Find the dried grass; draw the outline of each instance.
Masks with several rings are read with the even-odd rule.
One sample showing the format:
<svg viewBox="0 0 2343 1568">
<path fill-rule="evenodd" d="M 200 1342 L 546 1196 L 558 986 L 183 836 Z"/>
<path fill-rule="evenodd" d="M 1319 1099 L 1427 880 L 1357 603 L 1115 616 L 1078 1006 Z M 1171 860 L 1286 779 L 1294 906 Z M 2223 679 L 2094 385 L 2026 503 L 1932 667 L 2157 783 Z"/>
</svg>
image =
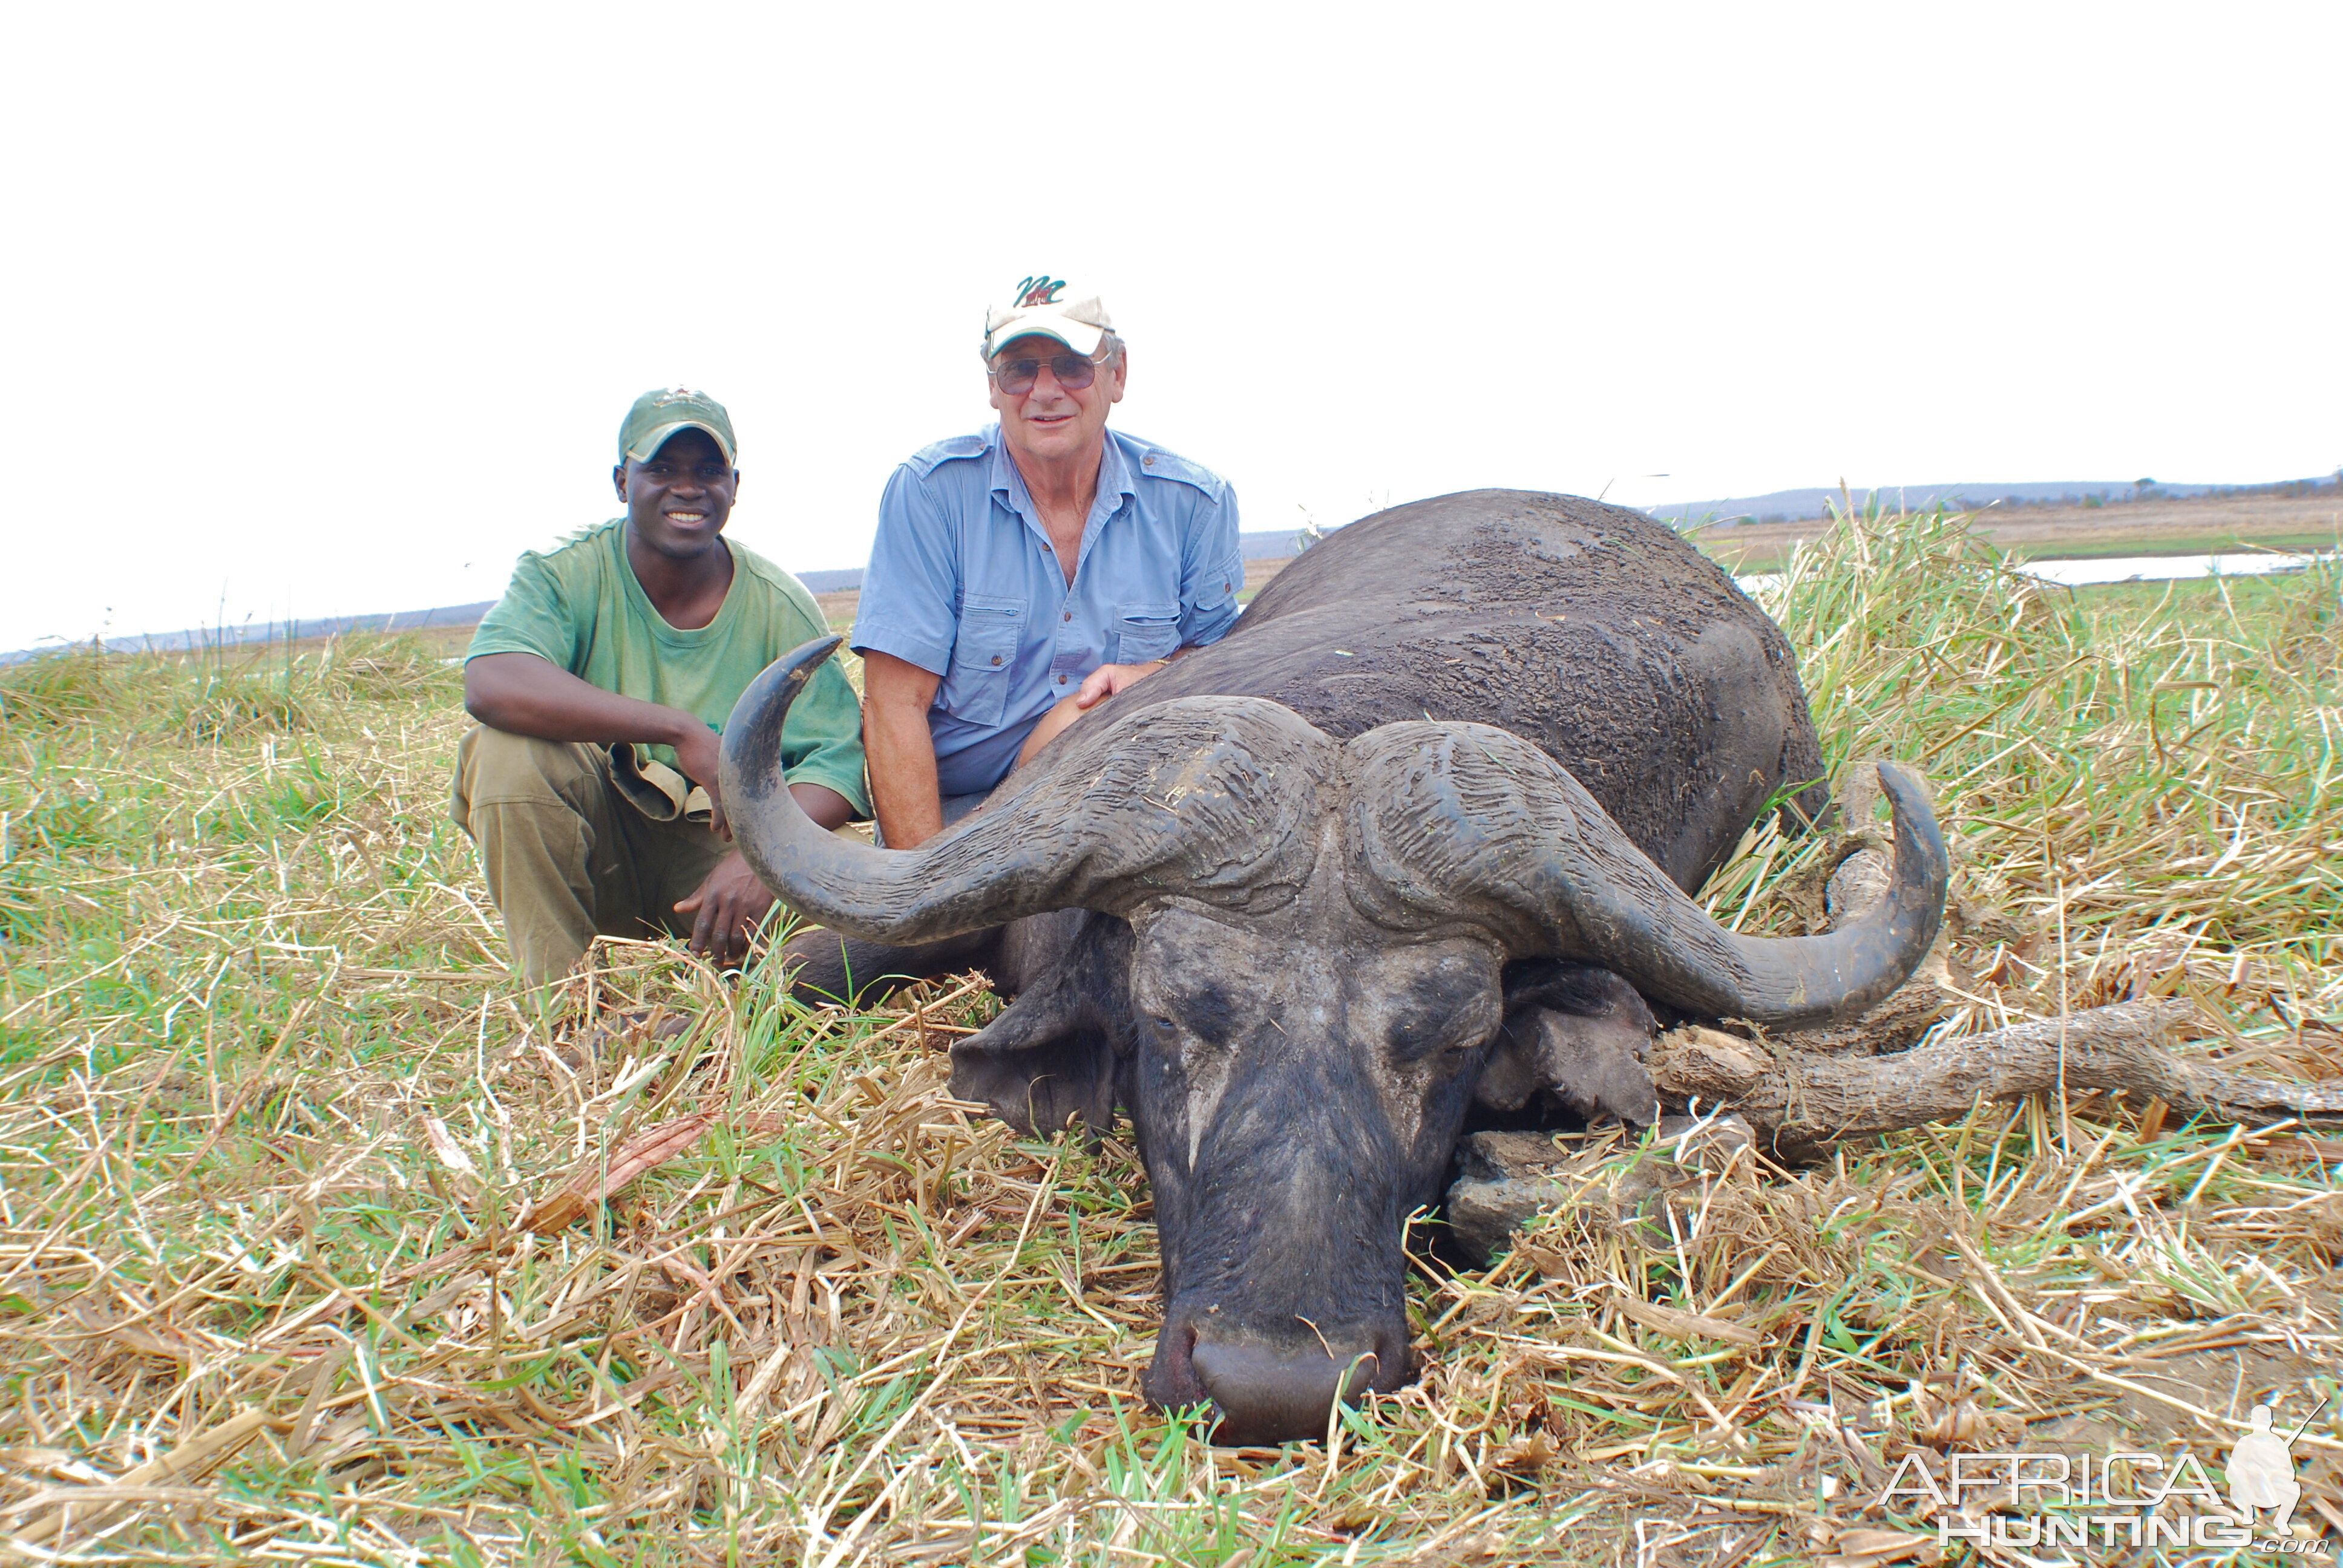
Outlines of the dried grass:
<svg viewBox="0 0 2343 1568">
<path fill-rule="evenodd" d="M 1639 1221 L 1576 1203 L 1484 1274 L 1424 1263 L 1413 1289 L 1425 1376 L 1312 1446 L 1216 1453 L 1136 1397 L 1160 1306 L 1146 1189 L 1128 1148 L 1024 1141 L 948 1096 L 941 1049 L 998 1007 L 980 984 L 937 981 L 870 1015 L 803 1011 L 655 945 L 608 944 L 582 992 L 540 1009 L 505 979 L 498 926 L 443 805 L 458 717 L 451 677 L 425 654 L 343 646 L 238 674 L 280 685 L 303 714 L 196 731 L 172 715 L 219 669 L 146 658 L 9 678 L 0 755 L 0 1532 L 26 1557 L 98 1562 L 1183 1563 L 1888 1561 L 1914 1521 L 1865 1509 L 1885 1467 L 1916 1448 L 2187 1442 L 2214 1461 L 2258 1393 L 2305 1412 L 2343 1364 L 2343 1143 L 2293 1130 L 2172 1127 L 2159 1107 L 2035 1100 L 1859 1147 L 1805 1171 L 1745 1162 L 1690 1181 Z M 1797 563 L 1779 611 L 1805 664 L 1828 757 L 1922 759 L 1957 849 L 1961 904 L 1949 960 L 1970 1005 L 1937 1028 L 1965 1031 L 2147 990 L 2191 990 L 2227 1022 L 2221 1055 L 2266 1074 L 2343 1072 L 2343 950 L 2337 947 L 2336 582 L 2309 578 L 2190 592 L 2074 597 L 2004 574 L 1956 518 L 1869 517 Z M 1758 833 L 1711 893 L 1744 929 L 1802 930 L 1830 843 Z M 2338 1496 L 2332 1408 L 2298 1448 L 2315 1494 Z M 1556 1151 L 1593 1177 L 1650 1155 L 1599 1141 Z M 589 1016 L 649 1015 L 588 1055 Z"/>
</svg>

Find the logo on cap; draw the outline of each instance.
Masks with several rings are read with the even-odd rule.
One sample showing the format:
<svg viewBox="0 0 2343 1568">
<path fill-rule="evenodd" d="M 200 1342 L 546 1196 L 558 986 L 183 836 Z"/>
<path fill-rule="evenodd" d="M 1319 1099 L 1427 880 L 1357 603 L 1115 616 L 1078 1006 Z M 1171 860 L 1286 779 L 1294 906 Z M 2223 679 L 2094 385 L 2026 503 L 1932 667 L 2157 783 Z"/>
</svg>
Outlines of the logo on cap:
<svg viewBox="0 0 2343 1568">
<path fill-rule="evenodd" d="M 703 395 L 693 389 L 681 387 L 661 392 L 654 400 L 653 407 L 663 407 L 677 402 L 700 399 Z"/>
<path fill-rule="evenodd" d="M 1065 280 L 1054 280 L 1045 276 L 1022 278 L 1018 287 L 1018 297 L 1013 308 L 1023 309 L 1057 303 L 1057 294 L 1066 286 Z"/>
</svg>

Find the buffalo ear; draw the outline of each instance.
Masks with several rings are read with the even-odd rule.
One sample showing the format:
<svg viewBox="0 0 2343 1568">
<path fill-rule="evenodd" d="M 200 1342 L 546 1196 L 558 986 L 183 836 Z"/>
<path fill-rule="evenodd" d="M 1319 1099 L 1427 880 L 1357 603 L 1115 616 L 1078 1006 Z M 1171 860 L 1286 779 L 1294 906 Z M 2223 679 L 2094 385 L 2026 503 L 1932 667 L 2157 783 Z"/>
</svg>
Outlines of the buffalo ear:
<svg viewBox="0 0 2343 1568">
<path fill-rule="evenodd" d="M 1506 1017 L 1475 1087 L 1475 1101 L 1493 1111 L 1516 1111 L 1541 1090 L 1551 1093 L 1565 1109 L 1589 1121 L 1607 1117 L 1647 1126 L 1658 1117 L 1657 1095 L 1640 1059 L 1657 1030 L 1656 1021 L 1640 996 L 1614 973 L 1588 966 L 1541 960 L 1508 972 Z"/>
<path fill-rule="evenodd" d="M 1022 1134 L 1054 1134 L 1078 1117 L 1093 1140 L 1111 1130 L 1116 1101 L 1116 1054 L 1105 1032 L 1092 1020 L 1069 972 L 1076 966 L 1061 965 L 1040 984 L 1025 991 L 987 1027 L 951 1048 L 953 1096 L 990 1105 L 995 1115 Z"/>
</svg>

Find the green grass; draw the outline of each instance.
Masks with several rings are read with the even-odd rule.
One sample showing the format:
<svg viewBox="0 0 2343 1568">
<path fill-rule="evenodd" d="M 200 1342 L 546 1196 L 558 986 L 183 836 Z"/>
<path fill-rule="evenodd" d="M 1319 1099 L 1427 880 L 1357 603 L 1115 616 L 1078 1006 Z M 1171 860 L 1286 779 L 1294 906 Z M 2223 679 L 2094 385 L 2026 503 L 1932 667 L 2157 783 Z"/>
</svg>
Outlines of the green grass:
<svg viewBox="0 0 2343 1568">
<path fill-rule="evenodd" d="M 1634 1542 L 1682 1537 L 1655 1561 L 1815 1561 L 1851 1530 L 1898 1524 L 1865 1507 L 1875 1468 L 1921 1444 L 2185 1442 L 2217 1462 L 2233 1420 L 2255 1392 L 2334 1391 L 2343 1244 L 2343 1150 L 2284 1132 L 2177 1126 L 2099 1096 L 2026 1101 L 1852 1148 L 1807 1171 L 1743 1170 L 1677 1195 L 1681 1243 L 1655 1247 L 1587 1204 L 1566 1210 L 1484 1274 L 1426 1267 L 1411 1286 L 1425 1378 L 1318 1446 L 1216 1453 L 1136 1397 L 1159 1309 L 1145 1186 L 1128 1147 L 1022 1141 L 948 1100 L 940 1047 L 998 1007 L 981 985 L 939 981 L 869 1015 L 797 1010 L 755 980 L 734 990 L 670 946 L 609 944 L 578 990 L 541 1008 L 506 978 L 496 918 L 445 803 L 459 716 L 455 677 L 424 644 L 384 639 L 233 659 L 58 656 L 0 674 L 0 1528 L 89 1562 L 1344 1563 L 1634 1561 Z M 1958 869 L 1951 957 L 1971 1004 L 1939 1028 L 1958 1033 L 2157 989 L 2198 993 L 2224 1031 L 2217 1052 L 2265 1074 L 2343 1074 L 2343 885 L 2338 577 L 2067 593 L 2008 574 L 1959 518 L 1872 516 L 1802 557 L 1778 600 L 1840 782 L 1873 755 L 1917 763 L 1934 784 Z M 1744 930 L 1799 930 L 1824 844 L 1757 832 L 1707 893 Z M 528 1206 L 695 1112 L 714 1129 L 573 1224 L 531 1233 Z M 1621 1313 L 1614 1292 L 1742 1324 L 1759 1343 L 1673 1339 Z M 596 1010 L 686 1012 L 689 1032 L 578 1046 Z M 89 1490 L 176 1452 L 189 1468 L 116 1492 Z M 2305 1484 L 2335 1497 L 2334 1448 L 2308 1448 Z"/>
<path fill-rule="evenodd" d="M 2297 577 L 2068 590 L 2014 573 L 1955 516 L 1890 527 L 1876 521 L 1794 561 L 1778 605 L 1835 763 L 1882 756 L 1921 764 L 1953 831 L 1958 895 L 1973 920 L 2064 928 L 2067 942 L 2177 951 L 2208 944 L 2313 976 L 2343 963 L 2343 764 L 2337 663 L 2343 638 L 2342 571 L 2331 564 Z M 1838 554 L 1852 540 L 1860 570 Z"/>
<path fill-rule="evenodd" d="M 2258 553 L 2312 553 L 2336 550 L 2343 542 L 2332 528 L 2253 533 L 2249 538 L 2234 530 L 2197 533 L 2153 532 L 2128 538 L 2023 541 L 2010 547 L 2007 553 L 2015 558 L 2086 558 Z"/>
<path fill-rule="evenodd" d="M 2332 527 L 2238 533 L 2236 529 L 2193 532 L 2155 528 L 2113 538 L 2067 538 L 2014 541 L 2001 549 L 2008 559 L 2083 559 L 2266 553 L 2315 554 L 2343 549 L 2343 539 Z M 1730 532 L 1709 531 L 1697 538 L 1700 547 L 1740 574 L 1781 570 L 1793 552 L 1789 548 L 1772 544 L 1737 545 Z M 1978 518 L 1978 528 L 1989 529 L 1996 521 L 2025 522 L 2023 513 Z M 1827 534 L 1833 524 L 1820 519 L 1811 526 L 1816 535 Z"/>
</svg>

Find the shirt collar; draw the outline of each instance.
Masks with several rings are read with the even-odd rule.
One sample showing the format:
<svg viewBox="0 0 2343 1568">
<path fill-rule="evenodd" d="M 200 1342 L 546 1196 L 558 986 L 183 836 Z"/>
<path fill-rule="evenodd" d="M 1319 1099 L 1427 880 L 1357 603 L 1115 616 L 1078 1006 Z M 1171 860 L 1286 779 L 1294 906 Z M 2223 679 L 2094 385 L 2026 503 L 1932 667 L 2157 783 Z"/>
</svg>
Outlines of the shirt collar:
<svg viewBox="0 0 2343 1568">
<path fill-rule="evenodd" d="M 983 437 L 989 449 L 991 492 L 1013 498 L 1023 490 L 1022 481 L 1008 451 L 1000 426 L 997 422 L 985 430 Z"/>
<path fill-rule="evenodd" d="M 1114 434 L 1110 428 L 1104 435 L 1099 491 L 1100 497 L 1118 496 L 1136 499 L 1137 493 L 1129 460 Z"/>
<path fill-rule="evenodd" d="M 998 421 L 983 434 L 990 448 L 990 490 L 1007 498 L 1014 510 L 1021 497 L 1030 505 L 1030 497 L 1003 437 Z M 1116 496 L 1136 499 L 1137 493 L 1130 462 L 1113 431 L 1110 427 L 1103 437 L 1098 495 L 1101 498 Z M 1110 506 L 1107 510 L 1111 515 L 1120 506 Z"/>
</svg>

